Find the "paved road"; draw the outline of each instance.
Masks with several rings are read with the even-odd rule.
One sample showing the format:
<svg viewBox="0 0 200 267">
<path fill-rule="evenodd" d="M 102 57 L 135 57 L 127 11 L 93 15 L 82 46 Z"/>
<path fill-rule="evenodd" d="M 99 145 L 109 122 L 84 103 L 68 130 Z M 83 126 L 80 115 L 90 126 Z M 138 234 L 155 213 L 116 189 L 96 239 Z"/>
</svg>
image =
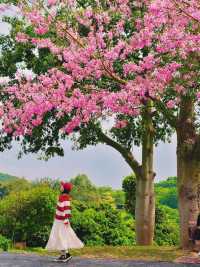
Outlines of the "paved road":
<svg viewBox="0 0 200 267">
<path fill-rule="evenodd" d="M 182 264 L 162 262 L 147 262 L 127 261 L 109 260 L 105 260 L 81 259 L 76 257 L 71 260 L 70 262 L 66 263 L 57 263 L 53 262 L 53 258 L 51 257 L 43 257 L 34 255 L 30 255 L 24 254 L 26 255 L 16 254 L 0 253 L 0 267 L 61 267 L 65 266 L 72 267 L 192 267 L 199 267 L 199 264 Z"/>
</svg>

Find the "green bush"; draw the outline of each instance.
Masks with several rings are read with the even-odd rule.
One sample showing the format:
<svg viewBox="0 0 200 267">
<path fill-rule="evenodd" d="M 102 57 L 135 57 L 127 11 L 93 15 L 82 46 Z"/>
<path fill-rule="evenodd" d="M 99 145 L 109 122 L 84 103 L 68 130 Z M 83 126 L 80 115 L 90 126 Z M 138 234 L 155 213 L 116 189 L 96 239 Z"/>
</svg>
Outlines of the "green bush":
<svg viewBox="0 0 200 267">
<path fill-rule="evenodd" d="M 79 206 L 79 202 L 75 202 L 73 208 L 72 226 L 78 235 L 84 242 L 87 245 L 133 245 L 135 242 L 135 237 L 133 229 L 130 226 L 130 224 L 133 224 L 133 219 L 129 217 L 129 224 L 125 224 L 124 215 L 122 216 L 120 212 L 111 205 L 107 203 L 103 203 L 99 205 L 94 205 L 91 207 L 85 205 L 85 209 L 83 209 L 83 205 Z"/>
<path fill-rule="evenodd" d="M 12 193 L 5 197 L 0 203 L 0 233 L 16 242 L 26 241 L 27 245 L 31 247 L 44 247 L 48 239 L 54 218 L 57 195 L 57 192 L 46 184 L 40 184 L 39 186 L 35 185 L 29 190 Z M 133 219 L 129 218 L 129 223 L 126 222 L 125 215 L 119 211 L 111 204 L 102 201 L 98 203 L 92 202 L 78 201 L 76 200 L 72 202 L 73 213 L 72 211 L 72 225 L 79 237 L 83 240 L 86 245 L 94 246 L 95 245 L 131 245 L 135 243 L 134 230 L 130 225 L 133 224 Z"/>
<path fill-rule="evenodd" d="M 30 182 L 23 178 L 15 178 L 11 179 L 4 180 L 1 182 L 0 180 L 0 197 L 4 197 L 14 191 L 15 192 L 25 191 L 26 190 L 31 189 L 32 185 L 31 182 Z"/>
<path fill-rule="evenodd" d="M 133 174 L 124 178 L 122 185 L 122 187 L 125 193 L 125 207 L 128 212 L 130 212 L 135 218 L 135 214 L 136 196 L 136 178 L 134 174 Z"/>
<path fill-rule="evenodd" d="M 156 198 L 160 204 L 168 206 L 172 208 L 177 209 L 178 205 L 177 192 L 177 178 L 175 177 L 169 177 L 168 179 L 164 181 L 161 181 L 155 185 Z"/>
<path fill-rule="evenodd" d="M 56 193 L 50 188 L 44 185 L 44 186 L 35 187 L 29 190 L 13 193 L 4 198 L 0 203 L 0 234 L 1 234 L 11 239 L 16 242 L 26 241 L 28 246 L 43 246 L 45 245 L 49 235 L 53 221 L 55 211 L 56 199 Z"/>
<path fill-rule="evenodd" d="M 156 218 L 155 237 L 155 241 L 157 245 L 170 245 L 175 246 L 173 245 L 178 245 L 180 241 L 179 238 L 179 221 L 178 212 L 176 209 L 172 209 L 166 206 L 157 204 L 156 213 Z"/>
<path fill-rule="evenodd" d="M 0 236 L 0 249 L 2 249 L 4 251 L 8 251 L 8 250 L 11 245 L 11 241 L 5 237 L 1 235 Z"/>
</svg>

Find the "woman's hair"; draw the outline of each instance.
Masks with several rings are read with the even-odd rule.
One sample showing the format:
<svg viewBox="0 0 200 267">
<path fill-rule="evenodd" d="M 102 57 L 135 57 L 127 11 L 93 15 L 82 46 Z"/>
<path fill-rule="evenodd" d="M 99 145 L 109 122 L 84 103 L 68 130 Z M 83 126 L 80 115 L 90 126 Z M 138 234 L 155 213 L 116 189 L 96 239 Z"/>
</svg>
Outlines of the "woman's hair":
<svg viewBox="0 0 200 267">
<path fill-rule="evenodd" d="M 65 189 L 62 191 L 62 194 L 69 194 L 71 192 L 69 190 Z"/>
<path fill-rule="evenodd" d="M 197 219 L 197 226 L 200 226 L 200 212 Z"/>
</svg>

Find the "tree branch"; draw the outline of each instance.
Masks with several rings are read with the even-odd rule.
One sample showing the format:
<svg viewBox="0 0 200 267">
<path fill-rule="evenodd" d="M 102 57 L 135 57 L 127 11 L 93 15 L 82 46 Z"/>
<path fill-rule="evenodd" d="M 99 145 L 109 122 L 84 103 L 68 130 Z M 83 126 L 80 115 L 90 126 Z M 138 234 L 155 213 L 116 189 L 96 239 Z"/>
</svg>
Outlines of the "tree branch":
<svg viewBox="0 0 200 267">
<path fill-rule="evenodd" d="M 198 23 L 200 23 L 200 20 L 196 18 L 190 14 L 186 11 L 183 9 L 185 8 L 180 5 L 182 4 L 179 4 L 179 2 L 175 0 L 172 0 L 172 1 L 178 9 L 180 11 L 185 15 L 189 17 L 193 20 L 197 22 Z M 183 1 L 183 3 L 189 5 L 189 4 Z"/>
<path fill-rule="evenodd" d="M 139 162 L 135 159 L 131 151 L 121 145 L 112 139 L 100 130 L 98 130 L 97 135 L 100 141 L 100 142 L 104 143 L 118 151 L 122 156 L 131 168 L 135 173 L 136 175 L 139 174 L 140 170 L 140 166 Z"/>
</svg>

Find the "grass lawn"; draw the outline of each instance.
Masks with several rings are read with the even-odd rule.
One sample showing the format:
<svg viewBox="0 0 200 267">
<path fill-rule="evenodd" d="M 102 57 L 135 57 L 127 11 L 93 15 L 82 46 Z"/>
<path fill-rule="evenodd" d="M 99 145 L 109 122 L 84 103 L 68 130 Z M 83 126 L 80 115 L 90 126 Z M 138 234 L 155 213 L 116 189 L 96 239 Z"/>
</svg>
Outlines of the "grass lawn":
<svg viewBox="0 0 200 267">
<path fill-rule="evenodd" d="M 187 251 L 182 250 L 176 247 L 161 247 L 157 246 L 147 247 L 141 247 L 137 246 L 129 247 L 119 247 L 106 246 L 102 247 L 86 247 L 80 250 L 71 250 L 73 256 L 80 256 L 86 258 L 103 258 L 126 259 L 138 260 L 153 261 L 167 261 L 171 262 L 180 257 L 190 255 L 191 253 Z M 19 253 L 35 253 L 41 255 L 58 255 L 55 253 L 50 253 L 45 250 L 41 248 L 28 248 L 25 250 L 19 250 L 11 249 L 10 252 Z"/>
</svg>

